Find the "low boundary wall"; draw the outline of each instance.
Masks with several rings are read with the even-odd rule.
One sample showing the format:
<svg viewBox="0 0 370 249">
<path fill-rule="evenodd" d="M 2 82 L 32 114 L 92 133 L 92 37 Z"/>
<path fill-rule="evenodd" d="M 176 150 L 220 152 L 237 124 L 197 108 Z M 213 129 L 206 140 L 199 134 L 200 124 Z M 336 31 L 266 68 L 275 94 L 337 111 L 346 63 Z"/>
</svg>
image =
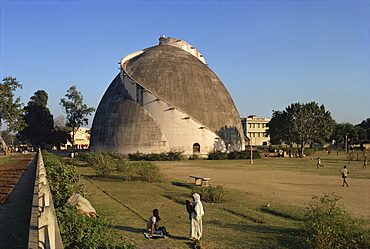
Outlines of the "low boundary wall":
<svg viewBox="0 0 370 249">
<path fill-rule="evenodd" d="M 43 161 L 41 150 L 39 149 L 37 156 L 36 172 L 33 196 L 31 215 L 29 234 L 29 239 L 28 248 L 33 249 L 60 249 L 64 248 L 62 242 L 60 234 L 59 229 L 49 185 L 46 176 L 46 172 Z"/>
</svg>

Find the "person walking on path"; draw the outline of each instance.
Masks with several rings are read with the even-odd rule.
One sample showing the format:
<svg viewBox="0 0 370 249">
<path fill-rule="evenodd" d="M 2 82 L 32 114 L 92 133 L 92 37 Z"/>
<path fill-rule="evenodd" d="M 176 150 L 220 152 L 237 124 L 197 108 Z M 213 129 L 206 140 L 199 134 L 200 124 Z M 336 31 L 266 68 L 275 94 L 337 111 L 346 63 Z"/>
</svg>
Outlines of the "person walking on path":
<svg viewBox="0 0 370 249">
<path fill-rule="evenodd" d="M 194 202 L 192 204 L 194 211 L 191 212 L 190 225 L 190 239 L 193 240 L 198 240 L 201 238 L 203 230 L 202 225 L 202 218 L 204 214 L 204 211 L 202 203 L 200 200 L 200 195 L 194 192 L 193 197 Z"/>
<path fill-rule="evenodd" d="M 367 157 L 365 154 L 364 158 L 364 162 L 362 168 L 365 168 L 366 170 L 367 162 Z"/>
<path fill-rule="evenodd" d="M 347 188 L 348 186 L 348 184 L 346 180 L 347 176 L 349 173 L 348 169 L 347 169 L 345 165 L 342 170 L 340 172 L 342 176 L 343 181 L 342 186 L 344 187 L 345 183 Z"/>
</svg>

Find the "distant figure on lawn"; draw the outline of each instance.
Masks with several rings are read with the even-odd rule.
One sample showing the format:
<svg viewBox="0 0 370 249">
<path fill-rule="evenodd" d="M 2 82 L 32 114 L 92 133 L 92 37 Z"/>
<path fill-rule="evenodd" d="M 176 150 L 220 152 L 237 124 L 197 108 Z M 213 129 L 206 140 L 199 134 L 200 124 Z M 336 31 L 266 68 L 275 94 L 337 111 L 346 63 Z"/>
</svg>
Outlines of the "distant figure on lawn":
<svg viewBox="0 0 370 249">
<path fill-rule="evenodd" d="M 191 211 L 190 216 L 190 239 L 193 240 L 198 240 L 201 238 L 203 230 L 202 225 L 202 218 L 204 214 L 204 211 L 202 203 L 200 200 L 200 195 L 194 192 L 193 197 L 193 202 L 191 205 L 187 203 L 187 210 Z M 190 206 L 192 206 L 194 210 L 191 210 Z"/>
<path fill-rule="evenodd" d="M 365 154 L 364 158 L 364 162 L 362 168 L 366 168 L 367 164 L 367 157 Z"/>
<path fill-rule="evenodd" d="M 325 166 L 321 164 L 321 160 L 319 156 L 317 159 L 317 169 L 319 169 L 319 166 L 323 167 Z"/>
<path fill-rule="evenodd" d="M 348 184 L 346 180 L 347 176 L 349 173 L 348 169 L 347 169 L 345 165 L 342 170 L 340 172 L 342 176 L 343 181 L 342 185 L 343 187 L 346 183 L 346 187 L 348 187 Z"/>
<path fill-rule="evenodd" d="M 148 219 L 147 225 L 147 229 L 149 232 L 151 237 L 154 234 L 162 233 L 162 231 L 164 235 L 168 234 L 168 232 L 165 227 L 161 226 L 160 223 L 161 218 L 159 216 L 159 211 L 158 209 L 154 209 L 153 211 L 153 215 Z"/>
</svg>

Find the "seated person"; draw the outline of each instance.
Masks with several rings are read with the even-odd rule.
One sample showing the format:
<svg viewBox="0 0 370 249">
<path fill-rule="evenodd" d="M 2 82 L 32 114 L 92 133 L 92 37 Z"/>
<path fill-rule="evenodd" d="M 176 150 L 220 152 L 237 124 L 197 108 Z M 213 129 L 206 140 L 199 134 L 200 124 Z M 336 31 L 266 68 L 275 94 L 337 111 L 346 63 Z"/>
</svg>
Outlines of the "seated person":
<svg viewBox="0 0 370 249">
<path fill-rule="evenodd" d="M 168 232 L 165 227 L 161 226 L 160 223 L 161 218 L 159 217 L 159 213 L 158 209 L 154 209 L 153 211 L 153 215 L 148 219 L 147 225 L 147 229 L 152 237 L 153 234 L 157 234 L 163 232 L 164 235 L 168 234 Z"/>
</svg>

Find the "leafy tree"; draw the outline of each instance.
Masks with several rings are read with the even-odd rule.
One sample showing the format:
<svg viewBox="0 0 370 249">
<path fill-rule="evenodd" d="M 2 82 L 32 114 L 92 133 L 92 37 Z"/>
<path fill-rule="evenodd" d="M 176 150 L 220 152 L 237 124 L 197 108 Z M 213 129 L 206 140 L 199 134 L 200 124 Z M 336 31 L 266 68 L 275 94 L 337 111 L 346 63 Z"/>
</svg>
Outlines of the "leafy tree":
<svg viewBox="0 0 370 249">
<path fill-rule="evenodd" d="M 43 90 L 39 90 L 34 93 L 27 105 L 24 109 L 25 110 L 24 119 L 27 125 L 27 126 L 24 130 L 20 131 L 20 135 L 24 140 L 29 142 L 36 146 L 43 146 L 52 143 L 52 134 L 54 126 L 53 117 L 49 110 L 46 106 L 48 101 L 48 94 Z"/>
<path fill-rule="evenodd" d="M 306 104 L 294 103 L 289 106 L 283 111 L 274 111 L 271 121 L 267 124 L 268 128 L 268 133 L 273 141 L 285 142 L 286 144 L 296 143 L 298 147 L 298 154 L 302 158 L 305 146 L 316 141 L 322 142 L 331 135 L 333 129 L 334 121 L 331 117 L 330 112 L 326 111 L 324 105 L 319 106 L 316 102 L 311 102 Z"/>
<path fill-rule="evenodd" d="M 24 129 L 26 125 L 23 119 L 22 114 L 25 112 L 22 108 L 22 104 L 19 97 L 14 100 L 14 92 L 18 88 L 22 88 L 22 86 L 15 78 L 11 77 L 5 77 L 0 84 L 0 128 L 3 121 L 7 126 L 8 131 L 15 132 L 20 131 Z M 6 155 L 10 154 L 8 147 L 1 135 L 0 138 L 0 143 L 1 143 Z"/>
<path fill-rule="evenodd" d="M 53 131 L 51 141 L 52 139 L 52 145 L 56 147 L 59 151 L 61 148 L 61 144 L 66 144 L 70 137 L 71 128 L 66 126 L 56 126 Z"/>
<path fill-rule="evenodd" d="M 64 110 L 67 115 L 67 126 L 72 127 L 72 135 L 71 139 L 72 143 L 72 149 L 74 149 L 74 145 L 75 143 L 74 138 L 75 134 L 80 127 L 88 124 L 88 120 L 87 116 L 94 112 L 95 108 L 91 107 L 87 107 L 87 105 L 83 103 L 83 96 L 80 92 L 76 90 L 76 86 L 71 86 L 65 95 L 66 98 L 61 99 L 60 105 L 64 108 Z"/>
<path fill-rule="evenodd" d="M 347 138 L 353 138 L 357 137 L 356 132 L 353 125 L 349 123 L 339 123 L 341 124 L 336 123 L 334 126 L 334 129 L 332 135 L 331 134 L 331 139 L 334 140 L 338 147 L 340 146 L 344 146 L 345 144 L 345 139 L 347 135 Z"/>
<path fill-rule="evenodd" d="M 281 111 L 273 111 L 273 115 L 271 120 L 270 121 L 267 125 L 268 128 L 267 133 L 270 134 L 270 140 L 271 144 L 282 144 L 280 143 L 284 142 L 287 144 L 291 144 L 291 141 L 288 141 L 288 136 L 285 136 L 283 131 L 287 131 L 289 129 L 286 125 L 288 124 L 286 122 L 285 124 L 286 114 Z"/>
<path fill-rule="evenodd" d="M 363 128 L 368 129 L 370 128 L 370 118 L 365 119 L 367 120 L 363 120 L 360 124 L 356 125 L 359 126 Z"/>
<path fill-rule="evenodd" d="M 355 126 L 357 126 L 365 129 L 366 133 L 366 139 L 369 140 L 370 140 L 370 118 L 366 118 L 368 119 L 364 120 L 359 124 Z"/>
<path fill-rule="evenodd" d="M 61 115 L 60 115 L 55 118 L 54 119 L 54 124 L 53 139 L 54 143 L 53 145 L 57 147 L 58 150 L 62 149 L 61 148 L 61 144 L 66 144 L 68 140 L 70 140 L 71 139 L 69 133 L 70 135 L 71 129 L 72 131 L 71 127 L 66 126 L 67 121 L 66 120 L 65 116 Z"/>
<path fill-rule="evenodd" d="M 338 147 L 342 145 L 343 146 L 345 146 L 346 142 L 345 141 L 346 136 L 348 140 L 347 142 L 347 146 L 350 146 L 350 144 L 361 144 L 365 139 L 366 141 L 366 130 L 363 128 L 359 126 L 355 126 L 349 123 L 343 123 L 337 124 L 337 122 L 334 126 L 334 128 L 333 132 L 331 136 L 331 140 L 334 140 Z"/>
</svg>

